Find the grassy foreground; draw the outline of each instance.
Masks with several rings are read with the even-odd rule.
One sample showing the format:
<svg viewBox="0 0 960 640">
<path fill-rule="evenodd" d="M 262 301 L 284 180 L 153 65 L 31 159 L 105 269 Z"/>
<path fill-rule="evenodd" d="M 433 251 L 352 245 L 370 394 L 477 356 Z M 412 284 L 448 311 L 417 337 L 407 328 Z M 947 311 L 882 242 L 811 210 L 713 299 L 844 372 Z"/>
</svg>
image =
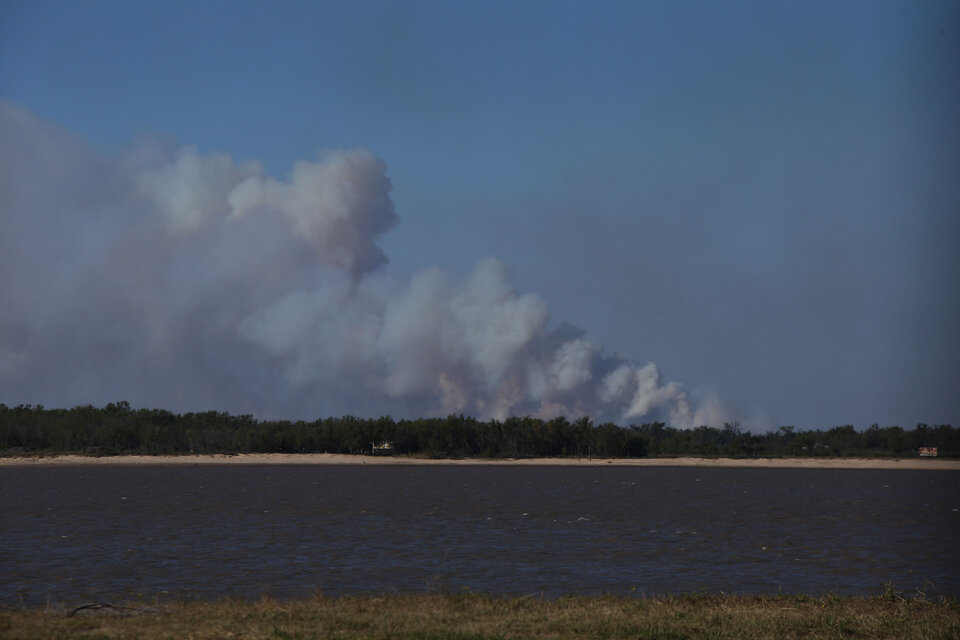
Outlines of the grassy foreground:
<svg viewBox="0 0 960 640">
<path fill-rule="evenodd" d="M 257 602 L 225 601 L 153 605 L 89 606 L 75 610 L 0 610 L 0 638 L 46 639 L 69 638 L 153 639 L 272 638 L 455 639 L 508 638 L 850 638 L 960 638 L 960 604 L 955 600 L 904 599 L 894 594 L 869 598 L 834 597 L 698 595 L 662 598 L 570 597 L 550 601 L 537 598 L 493 598 L 481 595 L 408 594 L 403 595 L 326 598 L 288 602 L 265 599 Z"/>
</svg>

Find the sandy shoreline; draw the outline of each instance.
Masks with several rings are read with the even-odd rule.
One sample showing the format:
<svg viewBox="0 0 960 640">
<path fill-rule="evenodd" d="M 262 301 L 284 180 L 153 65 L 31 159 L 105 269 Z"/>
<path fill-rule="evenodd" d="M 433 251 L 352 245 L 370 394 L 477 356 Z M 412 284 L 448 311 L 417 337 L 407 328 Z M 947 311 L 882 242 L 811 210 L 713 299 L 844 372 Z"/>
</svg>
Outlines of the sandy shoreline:
<svg viewBox="0 0 960 640">
<path fill-rule="evenodd" d="M 960 470 L 960 459 L 917 458 L 771 458 L 747 459 L 684 457 L 672 458 L 595 459 L 581 458 L 485 459 L 442 459 L 436 460 L 398 456 L 370 456 L 335 454 L 239 454 L 235 455 L 205 455 L 159 456 L 125 455 L 98 457 L 67 455 L 36 457 L 14 457 L 0 458 L 0 466 L 33 466 L 200 465 L 404 465 L 442 465 L 559 466 L 597 467 L 608 466 L 651 467 L 706 467 L 761 468 L 844 469 L 879 469 Z"/>
</svg>

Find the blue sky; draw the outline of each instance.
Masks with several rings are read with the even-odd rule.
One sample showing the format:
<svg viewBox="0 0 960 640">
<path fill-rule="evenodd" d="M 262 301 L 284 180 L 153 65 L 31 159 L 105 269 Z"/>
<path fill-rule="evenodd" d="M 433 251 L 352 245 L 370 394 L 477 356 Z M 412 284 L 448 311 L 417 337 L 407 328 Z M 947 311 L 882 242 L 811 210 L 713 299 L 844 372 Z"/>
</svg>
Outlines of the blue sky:
<svg viewBox="0 0 960 640">
<path fill-rule="evenodd" d="M 549 329 L 570 322 L 603 346 L 604 355 L 657 364 L 665 380 L 678 380 L 693 398 L 718 397 L 725 417 L 761 428 L 792 424 L 802 428 L 960 422 L 960 118 L 960 9 L 955 2 L 599 2 L 0 2 L 0 7 L 0 97 L 81 139 L 97 156 L 117 159 L 148 138 L 262 163 L 264 174 L 286 181 L 296 160 L 315 160 L 319 149 L 367 149 L 385 162 L 399 223 L 376 239 L 389 261 L 376 275 L 401 284 L 434 265 L 461 279 L 489 255 L 509 267 L 516 290 L 537 295 L 549 309 Z M 37 385 L 20 385 L 0 401 L 68 405 L 83 400 Z M 231 411 L 248 408 L 213 392 L 201 400 Z M 346 401 L 302 409 L 366 413 Z M 169 398 L 142 393 L 131 400 L 160 405 Z M 418 412 L 414 401 L 386 410 Z"/>
</svg>

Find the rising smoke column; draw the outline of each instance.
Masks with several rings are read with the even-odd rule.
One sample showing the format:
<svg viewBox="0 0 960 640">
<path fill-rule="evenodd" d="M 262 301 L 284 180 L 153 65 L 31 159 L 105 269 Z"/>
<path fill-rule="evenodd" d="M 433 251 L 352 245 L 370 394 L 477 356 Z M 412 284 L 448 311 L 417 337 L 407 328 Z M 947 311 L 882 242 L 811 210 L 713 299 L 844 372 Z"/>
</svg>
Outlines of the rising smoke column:
<svg viewBox="0 0 960 640">
<path fill-rule="evenodd" d="M 549 310 L 540 296 L 515 290 L 508 267 L 493 257 L 481 261 L 462 279 L 436 267 L 414 274 L 407 282 L 395 283 L 383 273 L 387 258 L 376 241 L 398 223 L 385 163 L 365 149 L 325 151 L 315 160 L 297 162 L 285 180 L 267 176 L 259 162 L 238 162 L 226 153 L 202 153 L 192 146 L 172 150 L 147 140 L 116 161 L 99 157 L 71 135 L 13 105 L 0 102 L 0 299 L 0 402 L 68 406 L 126 399 L 139 406 L 161 406 L 177 410 L 220 409 L 268 416 L 311 417 L 349 413 L 413 416 L 461 412 L 481 417 L 583 415 L 626 422 L 664 418 L 679 427 L 715 423 L 721 419 L 717 402 L 696 409 L 681 384 L 662 381 L 658 367 L 613 355 L 579 329 L 565 324 L 552 328 Z"/>
</svg>

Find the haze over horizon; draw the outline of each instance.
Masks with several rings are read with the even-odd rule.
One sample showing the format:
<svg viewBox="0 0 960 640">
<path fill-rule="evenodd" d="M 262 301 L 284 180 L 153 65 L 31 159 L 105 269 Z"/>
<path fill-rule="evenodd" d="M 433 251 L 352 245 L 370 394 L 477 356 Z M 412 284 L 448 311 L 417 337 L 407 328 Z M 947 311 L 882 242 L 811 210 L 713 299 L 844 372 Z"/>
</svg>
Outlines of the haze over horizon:
<svg viewBox="0 0 960 640">
<path fill-rule="evenodd" d="M 386 3 L 95 3 L 5 1 L 0 10 L 0 403 L 69 406 L 119 401 L 179 411 L 211 409 L 293 419 L 338 415 L 584 415 L 625 424 L 660 419 L 684 427 L 738 420 L 748 429 L 960 423 L 960 117 L 960 8 L 954 3 L 729 3 Z"/>
</svg>

